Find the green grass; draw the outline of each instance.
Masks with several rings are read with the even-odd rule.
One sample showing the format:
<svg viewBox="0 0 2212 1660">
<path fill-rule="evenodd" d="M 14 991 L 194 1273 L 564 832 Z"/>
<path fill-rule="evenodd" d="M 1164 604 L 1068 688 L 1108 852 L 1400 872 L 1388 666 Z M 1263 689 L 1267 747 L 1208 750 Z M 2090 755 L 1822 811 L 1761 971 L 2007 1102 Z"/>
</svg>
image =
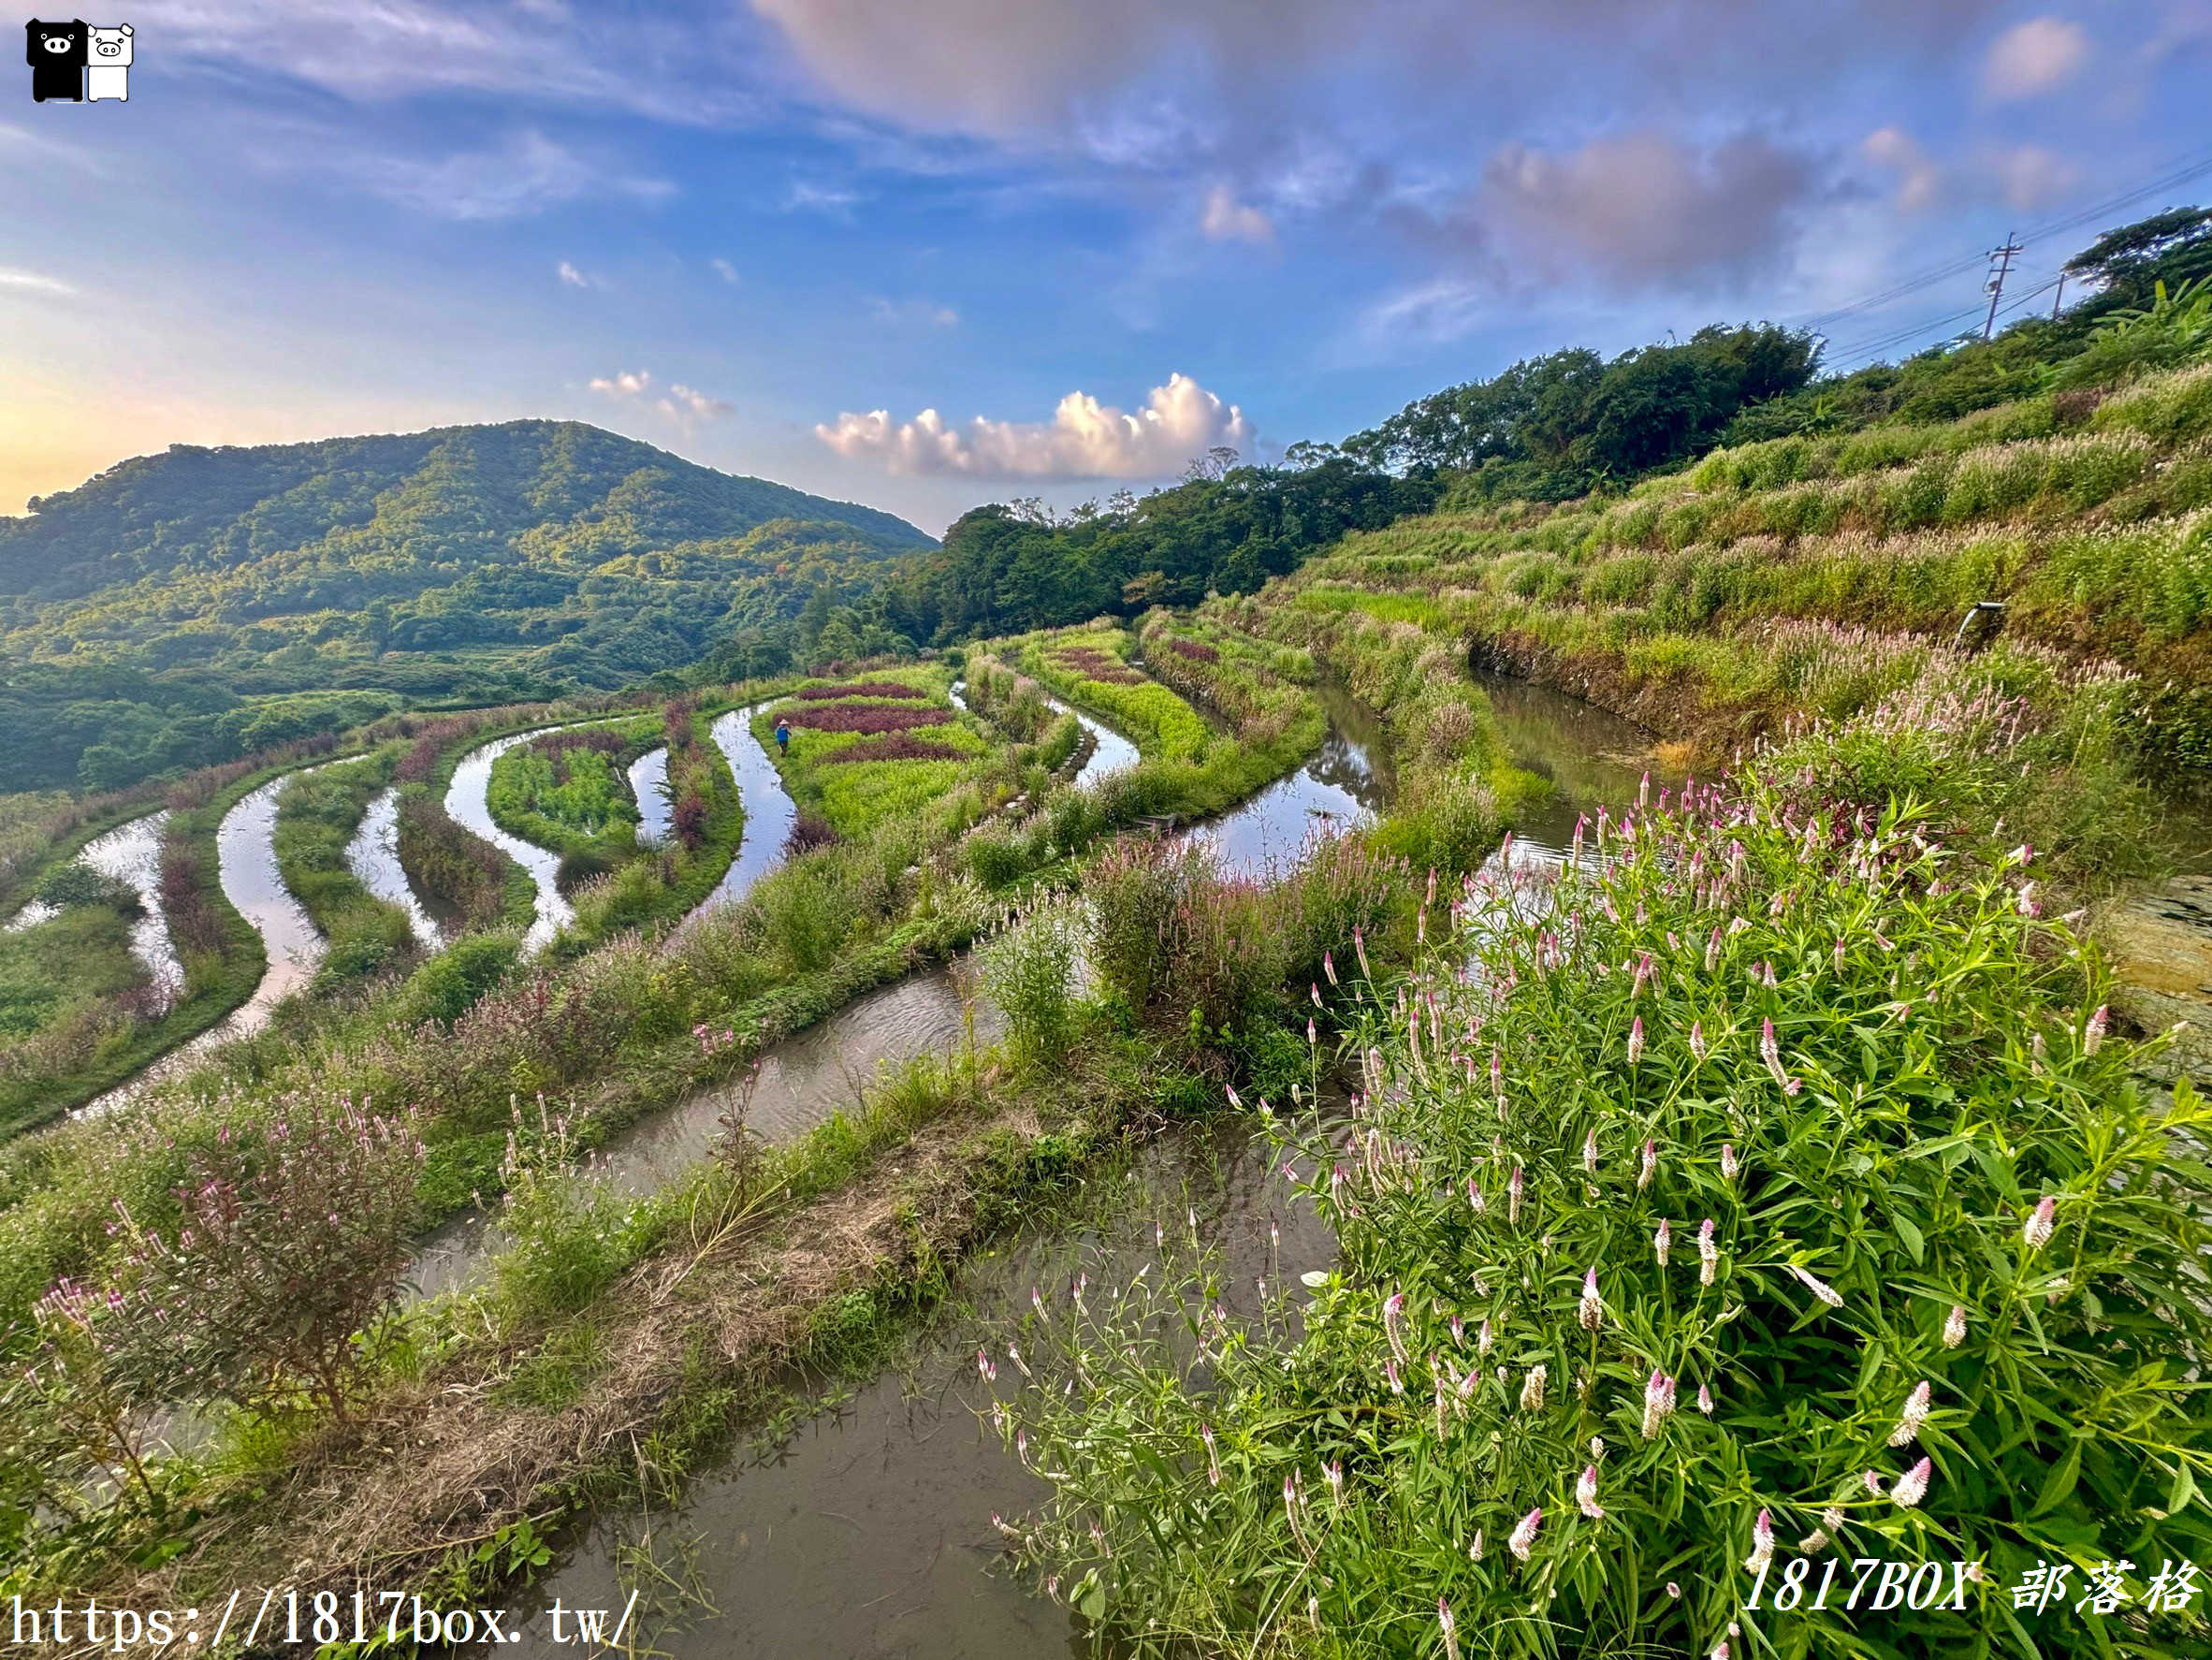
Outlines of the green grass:
<svg viewBox="0 0 2212 1660">
<path fill-rule="evenodd" d="M 808 702 L 793 698 L 765 706 L 752 721 L 753 735 L 766 746 L 790 794 L 802 811 L 822 819 L 840 837 L 864 839 L 886 824 L 935 817 L 938 805 L 983 775 L 997 757 L 998 747 L 983 734 L 975 717 L 950 709 L 947 694 L 953 672 L 943 664 L 900 664 L 895 679 L 925 694 L 916 699 L 865 697 Z M 911 737 L 958 750 L 958 759 L 900 759 L 845 763 L 831 758 L 869 743 L 869 734 L 814 730 L 807 724 L 808 714 L 829 710 L 922 710 L 943 708 L 953 715 L 946 723 L 911 727 Z M 779 751 L 772 736 L 779 716 L 792 721 L 789 751 Z M 845 681 L 817 678 L 801 686 L 836 686 Z"/>
<path fill-rule="evenodd" d="M 1192 765 L 1204 764 L 1216 736 L 1202 716 L 1184 699 L 1148 677 L 1133 685 L 1096 677 L 1073 655 L 1093 652 L 1126 673 L 1138 673 L 1128 663 L 1129 635 L 1120 630 L 1079 628 L 1026 636 L 997 648 L 1000 655 L 1060 695 L 1094 713 L 1136 744 L 1145 760 Z"/>
</svg>

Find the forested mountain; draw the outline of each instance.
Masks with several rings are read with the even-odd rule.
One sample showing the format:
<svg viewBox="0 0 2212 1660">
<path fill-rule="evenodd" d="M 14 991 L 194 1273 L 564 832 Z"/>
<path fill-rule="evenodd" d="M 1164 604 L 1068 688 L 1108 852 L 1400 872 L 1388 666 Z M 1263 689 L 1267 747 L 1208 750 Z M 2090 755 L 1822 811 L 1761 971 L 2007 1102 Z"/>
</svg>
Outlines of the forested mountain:
<svg viewBox="0 0 2212 1660">
<path fill-rule="evenodd" d="M 731 639 L 795 619 L 810 598 L 844 592 L 875 563 L 933 544 L 898 517 L 753 478 L 728 475 L 582 423 L 517 422 L 283 445 L 211 448 L 182 445 L 126 461 L 0 524 L 0 720 L 15 738 L 0 755 L 0 791 L 54 784 L 120 785 L 173 766 L 211 763 L 415 701 L 501 701 L 579 687 L 615 687 L 692 662 Z"/>
</svg>

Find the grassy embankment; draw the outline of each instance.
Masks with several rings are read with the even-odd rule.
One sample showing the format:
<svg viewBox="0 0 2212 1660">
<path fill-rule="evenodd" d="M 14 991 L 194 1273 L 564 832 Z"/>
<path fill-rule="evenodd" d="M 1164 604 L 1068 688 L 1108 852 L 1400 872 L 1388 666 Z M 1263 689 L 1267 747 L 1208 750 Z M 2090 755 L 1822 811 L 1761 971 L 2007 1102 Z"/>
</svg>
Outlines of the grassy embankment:
<svg viewBox="0 0 2212 1660">
<path fill-rule="evenodd" d="M 1479 648 L 1488 662 L 1579 692 L 1721 755 L 1795 713 L 1840 715 L 1910 682 L 1952 638 L 1969 604 L 1993 599 L 2009 606 L 1993 672 L 2026 682 L 2113 663 L 2135 677 L 2152 755 L 2199 768 L 2211 759 L 2212 668 L 2203 626 L 2212 590 L 2205 506 L 2212 503 L 2212 365 L 2158 377 L 2113 393 L 2052 393 L 1941 425 L 1883 427 L 1825 439 L 1795 438 L 1718 451 L 1686 471 L 1647 481 L 1625 496 L 1444 512 L 1357 536 L 1236 611 L 1268 616 L 1271 632 L 1291 638 L 1398 628 Z"/>
<path fill-rule="evenodd" d="M 978 719 L 953 708 L 947 695 L 953 671 L 940 663 L 906 663 L 850 679 L 817 679 L 801 684 L 781 699 L 766 703 L 752 719 L 751 732 L 767 749 L 801 816 L 800 837 L 865 837 L 891 821 L 925 817 L 984 773 L 997 747 L 981 732 Z M 789 751 L 778 750 L 773 736 L 779 720 L 789 724 Z"/>
</svg>

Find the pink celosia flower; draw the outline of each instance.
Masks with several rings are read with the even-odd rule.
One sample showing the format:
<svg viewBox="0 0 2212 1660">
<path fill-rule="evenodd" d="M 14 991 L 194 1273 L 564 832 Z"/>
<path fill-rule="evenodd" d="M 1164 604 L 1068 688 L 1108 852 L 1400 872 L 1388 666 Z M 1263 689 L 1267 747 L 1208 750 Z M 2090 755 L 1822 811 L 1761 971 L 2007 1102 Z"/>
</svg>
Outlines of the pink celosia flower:
<svg viewBox="0 0 2212 1660">
<path fill-rule="evenodd" d="M 1633 1067 L 1639 1063 L 1645 1047 L 1645 1035 L 1642 1018 L 1638 1016 L 1633 1020 L 1626 1045 L 1627 1064 Z"/>
<path fill-rule="evenodd" d="M 1968 1316 L 1964 1306 L 1954 1306 L 1947 1317 L 1943 1331 L 1943 1342 L 1946 1347 L 1956 1348 L 1961 1346 L 1967 1334 L 1968 1325 Z"/>
<path fill-rule="evenodd" d="M 1706 1286 L 1713 1284 L 1717 1260 L 1717 1248 L 1714 1237 L 1716 1224 L 1713 1218 L 1708 1217 L 1702 1222 L 1698 1235 L 1697 1244 L 1700 1260 L 1700 1284 Z"/>
<path fill-rule="evenodd" d="M 1719 1159 L 1720 1172 L 1725 1181 L 1735 1181 L 1740 1167 L 1733 1143 L 1724 1143 Z"/>
<path fill-rule="evenodd" d="M 1576 1489 L 1576 1499 L 1581 1513 L 1593 1520 L 1601 1520 L 1606 1512 L 1597 1502 L 1598 1473 L 1595 1464 L 1587 1465 L 1578 1481 Z"/>
<path fill-rule="evenodd" d="M 1768 1017 L 1763 1020 L 1760 1052 L 1762 1059 L 1770 1074 L 1778 1084 L 1786 1087 L 1790 1081 L 1780 1056 L 1778 1041 L 1772 1019 Z"/>
<path fill-rule="evenodd" d="M 2109 1017 L 2107 1006 L 2100 1005 L 2086 1025 L 2082 1045 L 2084 1056 L 2093 1056 L 2097 1054 L 2107 1032 Z"/>
<path fill-rule="evenodd" d="M 1654 1439 L 1665 1420 L 1676 1409 L 1676 1384 L 1673 1378 L 1655 1369 L 1651 1375 L 1645 1391 L 1642 1433 L 1644 1439 Z"/>
<path fill-rule="evenodd" d="M 1599 1156 L 1596 1135 L 1594 1128 L 1587 1132 L 1582 1151 L 1582 1161 L 1588 1173 L 1594 1175 L 1597 1171 Z"/>
<path fill-rule="evenodd" d="M 1657 1264 L 1663 1268 L 1667 1265 L 1671 1247 L 1671 1232 L 1670 1222 L 1663 1217 L 1653 1236 L 1653 1245 Z"/>
<path fill-rule="evenodd" d="M 1596 1270 L 1594 1265 L 1587 1272 L 1578 1312 L 1579 1322 L 1583 1329 L 1594 1332 L 1599 1330 L 1603 1322 L 1603 1310 L 1598 1286 Z"/>
<path fill-rule="evenodd" d="M 1460 1652 L 1456 1638 L 1456 1626 L 1451 1611 L 1444 1598 L 1439 1597 L 1437 1604 L 1438 1619 L 1447 1653 L 1448 1660 L 1460 1660 Z"/>
<path fill-rule="evenodd" d="M 1533 1413 L 1543 1410 L 1548 1369 L 1546 1365 L 1540 1363 L 1529 1369 L 1520 1395 L 1520 1406 L 1522 1411 Z"/>
<path fill-rule="evenodd" d="M 1701 1021 L 1694 1021 L 1689 1036 L 1689 1044 L 1695 1059 L 1701 1063 L 1707 1056 L 1708 1050 L 1707 1041 L 1703 1033 Z"/>
<path fill-rule="evenodd" d="M 1893 1488 L 1890 1495 L 1894 1503 L 1902 1507 L 1913 1507 L 1918 1506 L 1928 1492 L 1932 1473 L 1932 1459 L 1924 1456 L 1913 1468 L 1898 1479 Z"/>
<path fill-rule="evenodd" d="M 1753 1532 L 1753 1548 L 1743 1565 L 1747 1572 L 1755 1575 L 1766 1569 L 1771 1562 L 1776 1542 L 1769 1511 L 1763 1507 L 1755 1518 Z"/>
<path fill-rule="evenodd" d="M 1508 1546 L 1516 1559 L 1524 1563 L 1528 1560 L 1535 1545 L 1543 1518 L 1543 1510 L 1539 1507 L 1527 1513 L 1516 1526 L 1508 1539 Z"/>
<path fill-rule="evenodd" d="M 1790 1264 L 1790 1271 L 1813 1295 L 1821 1303 L 1830 1307 L 1841 1307 L 1845 1299 L 1830 1286 L 1798 1265 Z"/>
<path fill-rule="evenodd" d="M 1696 1399 L 1697 1407 L 1701 1414 L 1710 1418 L 1714 1410 L 1714 1400 L 1708 1384 L 1701 1383 Z"/>
<path fill-rule="evenodd" d="M 1524 1185 L 1522 1167 L 1516 1165 L 1508 1181 L 1508 1224 L 1517 1226 L 1521 1216 Z"/>
<path fill-rule="evenodd" d="M 1655 1173 L 1657 1158 L 1654 1142 L 1648 1138 L 1642 1148 L 1640 1168 L 1637 1186 L 1639 1191 L 1648 1187 Z"/>
<path fill-rule="evenodd" d="M 2039 1250 L 2050 1240 L 2055 1230 L 2056 1198 L 2047 1195 L 2039 1201 L 2023 1226 L 2023 1237 L 2027 1249 L 2031 1252 Z"/>
<path fill-rule="evenodd" d="M 1921 1427 L 1928 1416 L 1930 1405 L 1931 1383 L 1923 1379 L 1909 1394 L 1903 1407 L 1899 1422 L 1888 1437 L 1888 1445 L 1896 1449 L 1908 1445 L 1917 1438 Z"/>
</svg>

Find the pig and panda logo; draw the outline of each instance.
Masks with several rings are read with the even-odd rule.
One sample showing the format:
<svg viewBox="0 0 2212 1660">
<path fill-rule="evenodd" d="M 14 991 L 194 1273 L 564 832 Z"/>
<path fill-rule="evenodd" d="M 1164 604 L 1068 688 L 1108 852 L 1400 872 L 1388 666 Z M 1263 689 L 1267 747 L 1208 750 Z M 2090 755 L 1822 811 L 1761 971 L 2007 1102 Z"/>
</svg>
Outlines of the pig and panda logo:
<svg viewBox="0 0 2212 1660">
<path fill-rule="evenodd" d="M 33 19 L 27 25 L 26 59 L 32 70 L 32 95 L 35 102 L 128 100 L 128 70 L 133 61 L 134 34 L 131 25 L 88 25 L 81 20 L 50 22 Z"/>
</svg>

